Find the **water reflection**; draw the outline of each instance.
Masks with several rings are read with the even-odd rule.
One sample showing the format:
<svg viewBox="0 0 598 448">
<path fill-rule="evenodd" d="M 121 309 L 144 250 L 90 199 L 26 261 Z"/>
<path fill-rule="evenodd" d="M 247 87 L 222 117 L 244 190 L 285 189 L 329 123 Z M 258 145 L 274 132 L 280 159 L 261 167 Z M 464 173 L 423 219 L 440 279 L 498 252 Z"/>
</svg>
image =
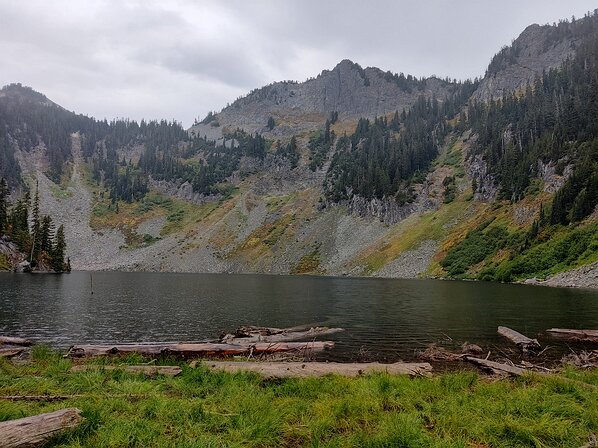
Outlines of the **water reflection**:
<svg viewBox="0 0 598 448">
<path fill-rule="evenodd" d="M 2 334 L 23 336 L 61 346 L 84 342 L 162 341 L 211 339 L 242 324 L 273 326 L 290 326 L 303 324 L 341 326 L 348 330 L 336 336 L 338 347 L 337 354 L 350 357 L 361 350 L 381 359 L 408 356 L 416 349 L 443 338 L 487 344 L 500 344 L 496 331 L 497 325 L 507 325 L 532 336 L 549 327 L 598 328 L 598 293 L 591 291 L 543 288 L 530 286 L 464 282 L 243 275 L 124 273 L 109 272 L 93 273 L 93 294 L 91 294 L 91 274 L 79 272 L 64 276 L 0 274 L 0 330 Z"/>
</svg>

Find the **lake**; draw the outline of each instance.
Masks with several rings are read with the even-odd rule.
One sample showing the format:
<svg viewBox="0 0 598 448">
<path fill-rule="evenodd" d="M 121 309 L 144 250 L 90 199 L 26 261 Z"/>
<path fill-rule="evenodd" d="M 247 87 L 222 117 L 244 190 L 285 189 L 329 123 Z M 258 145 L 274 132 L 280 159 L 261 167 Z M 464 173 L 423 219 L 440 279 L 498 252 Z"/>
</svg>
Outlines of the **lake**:
<svg viewBox="0 0 598 448">
<path fill-rule="evenodd" d="M 486 348 L 499 347 L 505 342 L 495 334 L 497 325 L 509 326 L 531 337 L 550 327 L 583 328 L 598 328 L 598 291 L 475 282 L 250 275 L 101 272 L 74 272 L 62 275 L 0 273 L 0 334 L 25 337 L 61 348 L 77 343 L 153 341 L 195 341 L 212 339 L 243 324 L 278 327 L 308 324 L 343 327 L 346 331 L 332 337 L 338 344 L 329 356 L 338 359 L 367 359 L 386 360 L 407 359 L 430 343 L 451 340 L 456 344 L 468 341 Z"/>
</svg>

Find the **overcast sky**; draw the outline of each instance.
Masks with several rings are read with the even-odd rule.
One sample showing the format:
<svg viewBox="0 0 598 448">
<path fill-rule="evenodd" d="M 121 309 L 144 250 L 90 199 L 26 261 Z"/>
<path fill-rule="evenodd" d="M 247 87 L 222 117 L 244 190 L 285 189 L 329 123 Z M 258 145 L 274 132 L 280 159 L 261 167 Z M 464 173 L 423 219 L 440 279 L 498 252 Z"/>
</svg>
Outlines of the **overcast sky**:
<svg viewBox="0 0 598 448">
<path fill-rule="evenodd" d="M 128 117 L 136 119 L 164 118 L 177 120 L 188 126 L 211 110 L 218 110 L 254 88 L 279 80 L 304 80 L 334 66 L 345 57 L 361 64 L 418 76 L 436 75 L 462 79 L 482 75 L 492 55 L 515 38 L 530 23 L 551 23 L 562 18 L 579 17 L 598 6 L 593 1 L 533 0 L 436 0 L 432 1 L 266 0 L 173 1 L 75 0 L 0 0 L 0 84 L 19 82 L 32 87 L 68 109 L 100 118 Z"/>
</svg>

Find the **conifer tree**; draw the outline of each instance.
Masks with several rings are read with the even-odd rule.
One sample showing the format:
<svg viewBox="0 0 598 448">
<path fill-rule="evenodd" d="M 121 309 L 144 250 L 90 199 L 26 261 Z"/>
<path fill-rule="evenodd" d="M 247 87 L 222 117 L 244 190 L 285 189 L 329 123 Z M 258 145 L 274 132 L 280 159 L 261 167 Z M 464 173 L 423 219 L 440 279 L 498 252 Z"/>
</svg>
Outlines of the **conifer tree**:
<svg viewBox="0 0 598 448">
<path fill-rule="evenodd" d="M 63 272 L 65 269 L 65 256 L 66 246 L 64 230 L 64 226 L 61 224 L 56 233 L 55 240 L 53 245 L 53 249 L 51 255 L 51 265 L 53 270 L 57 272 Z M 70 265 L 70 259 L 69 262 Z"/>
<path fill-rule="evenodd" d="M 6 233 L 8 224 L 8 201 L 9 191 L 8 186 L 6 181 L 3 177 L 0 181 L 0 236 Z"/>
</svg>

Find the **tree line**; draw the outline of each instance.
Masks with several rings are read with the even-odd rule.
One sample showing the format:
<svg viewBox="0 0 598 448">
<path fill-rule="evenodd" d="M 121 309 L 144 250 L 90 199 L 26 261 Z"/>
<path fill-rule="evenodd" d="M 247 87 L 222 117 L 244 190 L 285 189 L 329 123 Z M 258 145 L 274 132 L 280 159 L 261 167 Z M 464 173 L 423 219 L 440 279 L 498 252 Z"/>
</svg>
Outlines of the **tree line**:
<svg viewBox="0 0 598 448">
<path fill-rule="evenodd" d="M 345 135 L 339 138 L 333 159 L 325 181 L 325 192 L 327 199 L 337 202 L 349 198 L 353 193 L 369 199 L 376 198 L 393 198 L 400 203 L 409 202 L 412 198 L 411 187 L 414 182 L 420 181 L 439 151 L 447 135 L 455 127 L 449 121 L 459 113 L 477 86 L 477 82 L 465 81 L 454 86 L 453 92 L 441 102 L 435 97 L 420 96 L 412 108 L 407 111 L 395 112 L 392 118 L 384 117 L 376 117 L 373 121 L 363 118 L 359 120 L 354 133 L 350 136 Z"/>
</svg>

